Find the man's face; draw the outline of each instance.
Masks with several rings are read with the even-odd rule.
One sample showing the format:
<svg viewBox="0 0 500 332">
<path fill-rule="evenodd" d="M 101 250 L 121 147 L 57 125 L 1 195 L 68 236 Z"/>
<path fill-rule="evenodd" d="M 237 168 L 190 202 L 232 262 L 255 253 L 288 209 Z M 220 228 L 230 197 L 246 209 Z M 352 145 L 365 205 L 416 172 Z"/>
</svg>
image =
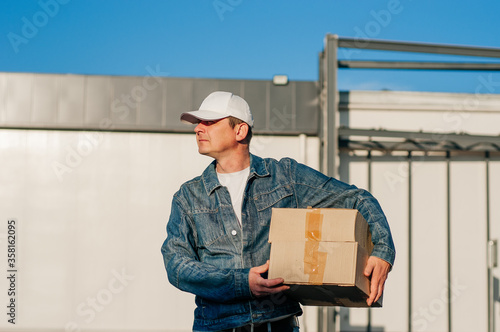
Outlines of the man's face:
<svg viewBox="0 0 500 332">
<path fill-rule="evenodd" d="M 220 120 L 208 121 L 201 121 L 195 128 L 196 137 L 198 146 L 198 150 L 200 154 L 212 157 L 216 159 L 226 154 L 231 153 L 234 148 L 238 145 L 235 129 L 230 126 L 228 117 Z"/>
</svg>

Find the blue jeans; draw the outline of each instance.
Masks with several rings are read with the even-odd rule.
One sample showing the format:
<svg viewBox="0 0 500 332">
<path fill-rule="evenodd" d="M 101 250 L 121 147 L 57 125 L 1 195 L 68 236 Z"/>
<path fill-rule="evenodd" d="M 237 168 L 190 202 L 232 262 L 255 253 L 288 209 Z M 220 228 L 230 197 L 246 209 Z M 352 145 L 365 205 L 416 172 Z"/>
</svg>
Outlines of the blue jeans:
<svg viewBox="0 0 500 332">
<path fill-rule="evenodd" d="M 223 330 L 222 332 L 299 332 L 299 327 L 298 320 L 295 316 L 291 316 L 278 321 L 270 322 L 254 325 L 252 327 L 252 324 L 237 328 Z"/>
</svg>

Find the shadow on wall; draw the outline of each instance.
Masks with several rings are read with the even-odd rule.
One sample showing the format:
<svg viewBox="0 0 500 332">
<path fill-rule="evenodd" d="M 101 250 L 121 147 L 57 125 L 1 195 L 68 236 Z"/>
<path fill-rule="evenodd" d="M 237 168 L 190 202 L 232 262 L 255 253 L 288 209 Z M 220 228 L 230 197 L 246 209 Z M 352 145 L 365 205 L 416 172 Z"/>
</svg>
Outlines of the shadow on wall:
<svg viewBox="0 0 500 332">
<path fill-rule="evenodd" d="M 498 278 L 496 277 L 494 277 L 493 280 L 493 301 L 496 302 L 500 302 L 500 282 Z"/>
</svg>

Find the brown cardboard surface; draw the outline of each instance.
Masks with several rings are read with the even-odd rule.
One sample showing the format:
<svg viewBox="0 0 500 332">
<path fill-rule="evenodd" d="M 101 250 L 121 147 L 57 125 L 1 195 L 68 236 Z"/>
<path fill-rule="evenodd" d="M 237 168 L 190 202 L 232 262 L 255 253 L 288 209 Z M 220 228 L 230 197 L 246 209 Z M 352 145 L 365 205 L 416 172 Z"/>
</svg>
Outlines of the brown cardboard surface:
<svg viewBox="0 0 500 332">
<path fill-rule="evenodd" d="M 268 275 L 268 279 L 283 278 L 286 284 L 315 284 L 319 285 L 332 284 L 342 286 L 356 286 L 366 293 L 369 293 L 369 281 L 363 274 L 363 270 L 368 258 L 367 251 L 355 242 L 315 242 L 318 246 L 318 252 L 324 254 L 325 260 L 322 265 L 320 282 L 315 283 L 310 281 L 310 274 L 313 273 L 308 266 L 308 259 L 309 254 L 305 254 L 305 250 L 309 241 L 304 241 L 300 242 L 276 242 L 272 244 L 271 251 L 270 266 Z"/>
<path fill-rule="evenodd" d="M 367 307 L 366 300 L 370 291 L 370 283 L 363 273 L 368 257 L 367 251 L 355 242 L 314 242 L 318 244 L 318 251 L 324 254 L 326 258 L 321 270 L 321 282 L 311 281 L 311 277 L 308 273 L 307 262 L 303 259 L 306 243 L 311 241 L 304 241 L 300 242 L 275 242 L 272 246 L 268 279 L 279 278 L 285 279 L 284 283 L 292 287 L 286 294 L 305 305 L 334 305 L 352 307 Z M 382 300 L 379 300 L 373 307 L 382 307 Z M 320 278 L 316 274 L 315 278 Z"/>
<path fill-rule="evenodd" d="M 274 209 L 271 221 L 269 241 L 271 245 L 270 267 L 268 273 L 268 279 L 283 278 L 285 284 L 292 285 L 287 295 L 306 305 L 336 305 L 352 307 L 367 307 L 366 302 L 370 289 L 370 281 L 363 273 L 367 261 L 373 247 L 369 230 L 368 224 L 357 210 L 341 209 Z M 382 299 L 372 306 L 381 306 Z"/>
<path fill-rule="evenodd" d="M 320 241 L 332 242 L 336 241 L 357 242 L 370 253 L 373 248 L 368 224 L 361 214 L 356 209 L 335 209 L 331 208 L 311 209 L 273 208 L 269 236 L 269 242 L 284 241 L 305 241 L 304 232 L 317 226 L 319 228 L 313 230 L 312 236 L 321 236 Z M 308 221 L 311 215 L 320 216 L 321 222 L 314 217 L 312 222 Z"/>
</svg>

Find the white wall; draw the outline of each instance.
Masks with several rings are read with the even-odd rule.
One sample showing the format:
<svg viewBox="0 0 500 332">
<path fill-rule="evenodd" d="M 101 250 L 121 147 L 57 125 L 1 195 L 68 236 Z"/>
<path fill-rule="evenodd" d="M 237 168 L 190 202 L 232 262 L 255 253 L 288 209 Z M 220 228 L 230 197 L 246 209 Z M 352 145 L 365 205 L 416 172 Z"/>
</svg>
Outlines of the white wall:
<svg viewBox="0 0 500 332">
<path fill-rule="evenodd" d="M 10 324 L 3 313 L 0 322 L 0 330 L 105 331 L 191 331 L 195 298 L 176 289 L 168 283 L 160 251 L 161 245 L 166 236 L 165 227 L 169 215 L 172 196 L 183 182 L 201 173 L 212 159 L 198 155 L 194 135 L 184 134 L 166 134 L 48 131 L 2 130 L 0 134 L 0 158 L 3 162 L 0 173 L 0 266 L 7 274 L 7 244 L 8 220 L 15 219 L 17 248 L 16 267 L 16 325 Z M 255 135 L 251 151 L 262 156 L 288 156 L 305 160 L 314 167 L 318 165 L 318 140 L 314 138 L 259 137 Z M 0 277 L 0 303 L 6 304 L 11 299 L 8 295 L 9 281 Z M 308 319 L 314 323 L 314 310 Z M 307 151 L 300 151 L 303 142 Z"/>
</svg>

